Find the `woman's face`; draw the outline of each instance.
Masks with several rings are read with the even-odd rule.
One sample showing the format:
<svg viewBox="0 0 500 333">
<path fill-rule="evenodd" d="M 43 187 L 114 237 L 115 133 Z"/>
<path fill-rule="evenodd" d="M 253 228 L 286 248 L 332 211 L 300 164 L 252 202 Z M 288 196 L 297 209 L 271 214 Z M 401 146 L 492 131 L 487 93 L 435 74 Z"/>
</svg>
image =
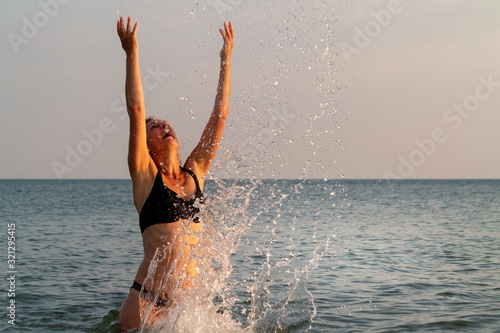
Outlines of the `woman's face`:
<svg viewBox="0 0 500 333">
<path fill-rule="evenodd" d="M 147 138 L 148 142 L 148 147 L 150 151 L 158 149 L 164 150 L 165 149 L 173 149 L 177 150 L 178 146 L 177 137 L 174 131 L 169 122 L 159 119 L 153 119 L 148 121 L 146 125 Z"/>
</svg>

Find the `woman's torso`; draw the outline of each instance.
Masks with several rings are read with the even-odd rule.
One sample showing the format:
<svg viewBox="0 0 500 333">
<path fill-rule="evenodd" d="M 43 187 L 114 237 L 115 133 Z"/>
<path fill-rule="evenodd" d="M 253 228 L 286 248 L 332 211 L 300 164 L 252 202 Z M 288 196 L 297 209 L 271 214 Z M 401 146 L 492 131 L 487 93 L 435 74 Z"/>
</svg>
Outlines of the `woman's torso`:
<svg viewBox="0 0 500 333">
<path fill-rule="evenodd" d="M 169 284 L 181 283 L 182 288 L 190 288 L 189 278 L 198 275 L 197 262 L 192 258 L 198 247 L 201 225 L 195 222 L 195 216 L 199 209 L 195 207 L 203 203 L 201 188 L 195 175 L 182 167 L 184 182 L 176 188 L 172 189 L 166 186 L 162 174 L 158 172 L 150 192 L 147 198 L 139 211 L 140 219 L 140 224 L 143 240 L 144 258 L 136 275 L 136 281 L 142 284 L 147 276 L 149 266 L 156 253 L 158 265 L 157 276 L 169 272 Z M 184 281 L 178 281 L 179 276 L 185 276 Z"/>
</svg>

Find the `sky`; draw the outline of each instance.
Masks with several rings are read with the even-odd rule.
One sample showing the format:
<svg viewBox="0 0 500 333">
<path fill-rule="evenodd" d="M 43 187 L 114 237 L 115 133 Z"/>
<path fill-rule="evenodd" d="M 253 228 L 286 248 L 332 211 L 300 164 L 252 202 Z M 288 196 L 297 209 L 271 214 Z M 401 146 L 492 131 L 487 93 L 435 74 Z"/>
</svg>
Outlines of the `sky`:
<svg viewBox="0 0 500 333">
<path fill-rule="evenodd" d="M 226 19 L 234 21 L 235 41 L 232 58 L 232 94 L 228 121 L 211 176 L 226 178 L 374 178 L 500 178 L 499 130 L 500 113 L 500 2 L 492 0 L 350 1 L 317 0 L 305 1 L 226 0 L 168 1 L 25 0 L 0 2 L 0 50 L 2 105 L 0 116 L 0 178 L 78 179 L 83 178 L 128 178 L 127 162 L 128 122 L 124 105 L 125 56 L 116 33 L 116 20 L 121 14 L 139 21 L 138 40 L 147 114 L 170 120 L 180 138 L 184 160 L 196 144 L 213 107 L 219 68 L 219 56 L 222 40 L 218 30 Z"/>
</svg>

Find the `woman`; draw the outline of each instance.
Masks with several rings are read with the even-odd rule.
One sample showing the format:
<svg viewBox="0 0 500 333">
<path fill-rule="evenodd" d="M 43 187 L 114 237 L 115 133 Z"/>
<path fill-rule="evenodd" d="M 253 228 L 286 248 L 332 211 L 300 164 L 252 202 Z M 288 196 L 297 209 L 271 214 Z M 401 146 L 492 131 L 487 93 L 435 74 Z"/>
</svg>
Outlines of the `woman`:
<svg viewBox="0 0 500 333">
<path fill-rule="evenodd" d="M 175 281 L 177 276 L 197 276 L 196 261 L 190 262 L 185 256 L 179 259 L 177 256 L 190 250 L 181 244 L 196 244 L 198 240 L 195 234 L 201 230 L 200 224 L 180 222 L 188 220 L 192 221 L 199 210 L 199 202 L 202 197 L 204 178 L 215 156 L 227 117 L 230 92 L 230 63 L 234 34 L 231 21 L 224 24 L 224 30 L 219 29 L 224 41 L 220 54 L 221 60 L 219 81 L 213 110 L 199 142 L 187 159 L 183 167 L 180 166 L 177 137 L 169 122 L 151 117 L 146 121 L 142 86 L 139 68 L 137 34 L 138 22 L 132 28 L 130 16 L 125 26 L 122 16 L 117 23 L 118 34 L 126 54 L 126 93 L 127 109 L 130 120 L 130 130 L 128 160 L 129 171 L 133 182 L 133 197 L 135 206 L 138 212 L 144 247 L 144 258 L 138 269 L 133 285 L 120 310 L 119 321 L 123 330 L 141 327 L 139 294 L 142 288 L 143 293 L 148 292 L 142 286 L 148 273 L 148 267 L 158 249 L 162 249 L 165 263 L 176 262 L 176 269 L 169 278 L 172 282 L 166 286 L 180 286 L 189 290 L 191 281 L 184 281 L 180 284 Z M 183 231 L 186 235 L 182 242 L 177 241 L 182 228 L 187 226 Z M 167 295 L 175 290 L 165 290 Z"/>
</svg>

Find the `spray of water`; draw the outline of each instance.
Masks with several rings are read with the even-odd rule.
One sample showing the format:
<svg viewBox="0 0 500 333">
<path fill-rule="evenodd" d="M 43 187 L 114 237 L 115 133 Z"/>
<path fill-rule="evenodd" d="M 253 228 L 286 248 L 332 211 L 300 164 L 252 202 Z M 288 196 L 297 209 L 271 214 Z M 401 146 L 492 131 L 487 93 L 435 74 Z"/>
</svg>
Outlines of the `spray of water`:
<svg viewBox="0 0 500 333">
<path fill-rule="evenodd" d="M 250 217 L 247 213 L 251 195 L 255 188 L 255 184 L 247 187 L 234 184 L 225 191 L 209 199 L 207 203 L 199 206 L 201 210 L 197 217 L 202 221 L 199 225 L 187 220 L 181 222 L 180 230 L 173 242 L 157 250 L 149 268 L 148 275 L 144 283 L 144 288 L 140 295 L 141 303 L 142 332 L 196 332 L 219 331 L 230 332 L 245 331 L 241 324 L 232 318 L 232 308 L 237 300 L 230 294 L 231 285 L 227 282 L 232 273 L 231 254 L 236 252 L 241 236 L 246 233 L 256 217 Z"/>
<path fill-rule="evenodd" d="M 287 331 L 293 327 L 310 328 L 316 313 L 313 294 L 307 288 L 310 273 L 317 267 L 322 257 L 328 250 L 329 239 L 316 243 L 316 233 L 306 238 L 315 243 L 312 256 L 304 258 L 293 236 L 296 231 L 290 230 L 289 239 L 283 228 L 292 229 L 298 214 L 288 203 L 291 196 L 301 196 L 299 182 L 291 194 L 268 182 L 255 180 L 239 181 L 217 180 L 214 193 L 201 208 L 199 216 L 202 222 L 195 229 L 192 221 L 183 221 L 176 239 L 168 246 L 158 249 L 152 262 L 140 296 L 142 325 L 141 332 L 203 332 L 212 331 L 235 332 L 274 332 Z M 251 203 L 256 201 L 263 203 L 257 206 Z"/>
</svg>

